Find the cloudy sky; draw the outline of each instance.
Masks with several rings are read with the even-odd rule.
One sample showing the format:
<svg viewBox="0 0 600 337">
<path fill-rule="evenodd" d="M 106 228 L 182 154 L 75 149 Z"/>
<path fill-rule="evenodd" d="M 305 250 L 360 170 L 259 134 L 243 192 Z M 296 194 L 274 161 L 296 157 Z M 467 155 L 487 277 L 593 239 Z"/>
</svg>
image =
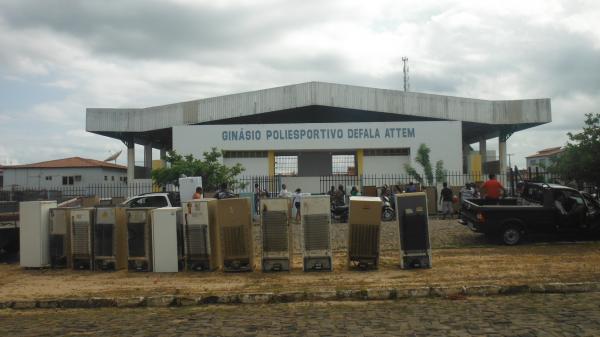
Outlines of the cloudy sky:
<svg viewBox="0 0 600 337">
<path fill-rule="evenodd" d="M 523 157 L 542 148 L 563 145 L 567 140 L 566 133 L 582 127 L 585 112 L 600 112 L 600 1 L 479 1 L 349 1 L 200 1 L 184 0 L 160 1 L 53 1 L 1 0 L 0 5 L 0 164 L 25 163 L 74 156 L 102 159 L 124 147 L 119 141 L 87 133 L 85 129 L 85 107 L 144 107 L 310 81 L 320 81 L 395 89 L 402 88 L 402 56 L 409 57 L 411 91 L 487 99 L 551 98 L 553 122 L 512 136 L 507 144 L 514 163 L 524 165 Z M 496 148 L 497 143 L 490 141 L 487 148 Z"/>
</svg>

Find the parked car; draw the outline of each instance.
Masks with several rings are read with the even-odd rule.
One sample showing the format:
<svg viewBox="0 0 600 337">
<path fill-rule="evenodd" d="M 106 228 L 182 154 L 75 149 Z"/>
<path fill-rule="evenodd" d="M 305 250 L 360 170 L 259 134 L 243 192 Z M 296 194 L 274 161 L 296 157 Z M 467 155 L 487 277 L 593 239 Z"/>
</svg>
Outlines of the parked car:
<svg viewBox="0 0 600 337">
<path fill-rule="evenodd" d="M 482 233 L 492 237 L 500 238 L 504 244 L 515 245 L 522 241 L 523 237 L 529 233 L 556 233 L 579 231 L 598 232 L 600 228 L 600 204 L 590 195 L 565 186 L 553 184 L 527 182 L 522 185 L 520 198 L 506 198 L 495 201 L 483 199 L 468 199 L 462 203 L 459 222 L 474 231 Z"/>
<path fill-rule="evenodd" d="M 123 202 L 121 206 L 132 208 L 141 207 L 154 207 L 158 208 L 163 207 L 180 207 L 181 205 L 179 195 L 177 192 L 162 192 L 160 193 L 149 193 L 136 196 L 130 198 Z"/>
</svg>

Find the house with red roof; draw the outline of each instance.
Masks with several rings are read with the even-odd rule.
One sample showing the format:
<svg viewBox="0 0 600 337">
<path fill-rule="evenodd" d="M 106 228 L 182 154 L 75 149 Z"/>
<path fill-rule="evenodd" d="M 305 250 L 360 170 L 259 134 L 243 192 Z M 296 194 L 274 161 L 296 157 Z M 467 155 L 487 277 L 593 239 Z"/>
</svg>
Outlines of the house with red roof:
<svg viewBox="0 0 600 337">
<path fill-rule="evenodd" d="M 4 189 L 13 187 L 37 189 L 54 188 L 62 186 L 82 186 L 92 184 L 104 184 L 108 183 L 121 184 L 125 185 L 127 182 L 127 168 L 124 166 L 97 160 L 78 157 L 67 158 L 47 161 L 29 164 L 3 166 L 3 180 L 2 185 Z"/>
<path fill-rule="evenodd" d="M 564 151 L 564 147 L 554 147 L 541 150 L 536 153 L 526 157 L 527 169 L 531 169 L 532 171 L 537 170 L 540 172 L 544 172 L 546 168 L 552 166 L 554 160 Z"/>
</svg>

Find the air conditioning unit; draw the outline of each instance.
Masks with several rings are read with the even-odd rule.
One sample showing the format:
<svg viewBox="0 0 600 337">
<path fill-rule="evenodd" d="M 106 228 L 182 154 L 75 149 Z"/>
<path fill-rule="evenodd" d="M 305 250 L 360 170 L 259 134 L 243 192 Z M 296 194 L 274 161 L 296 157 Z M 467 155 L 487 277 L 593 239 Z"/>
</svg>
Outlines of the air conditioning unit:
<svg viewBox="0 0 600 337">
<path fill-rule="evenodd" d="M 217 199 L 200 199 L 198 200 L 190 200 L 184 204 L 183 223 L 184 255 L 185 268 L 189 271 L 209 271 L 218 269 L 220 264 L 218 244 L 218 233 L 216 219 L 216 211 Z"/>
<path fill-rule="evenodd" d="M 128 265 L 128 270 L 145 271 L 152 271 L 152 256 L 151 211 L 155 208 L 146 207 L 141 208 L 130 208 L 126 209 L 127 223 Z"/>
<path fill-rule="evenodd" d="M 50 262 L 49 255 L 49 223 L 50 219 L 49 215 L 50 209 L 58 207 L 56 201 L 30 201 L 26 202 L 21 202 L 19 206 L 19 222 L 20 266 L 28 268 L 38 268 L 48 266 Z"/>
<path fill-rule="evenodd" d="M 95 212 L 94 233 L 94 266 L 96 270 L 119 270 L 127 268 L 127 247 L 126 216 L 125 209 L 120 207 L 97 207 Z"/>
<path fill-rule="evenodd" d="M 223 271 L 228 272 L 252 271 L 254 254 L 253 249 L 252 222 L 251 218 L 250 201 L 246 198 L 232 198 L 228 199 L 217 200 L 217 210 L 216 219 L 219 230 L 220 245 Z"/>
<path fill-rule="evenodd" d="M 379 263 L 380 249 L 381 216 L 382 202 L 380 198 L 375 197 L 356 196 L 350 197 L 349 210 L 349 226 L 348 249 L 349 266 L 352 268 L 367 269 L 376 269 Z"/>
<path fill-rule="evenodd" d="M 177 228 L 179 208 L 173 207 L 165 207 L 152 210 L 151 215 L 152 219 L 151 223 L 152 243 L 152 272 L 179 272 L 179 258 L 177 236 L 178 238 Z"/>
<path fill-rule="evenodd" d="M 292 264 L 292 247 L 293 243 L 291 233 L 291 227 L 289 226 L 290 208 L 290 198 L 277 198 L 275 199 L 264 199 L 260 200 L 262 239 L 262 269 L 264 272 L 273 271 L 290 271 Z"/>
<path fill-rule="evenodd" d="M 402 269 L 417 268 L 431 268 L 431 249 L 428 226 L 427 199 L 425 192 L 397 194 L 396 198 L 397 220 L 398 218 L 400 241 L 400 264 Z"/>
<path fill-rule="evenodd" d="M 93 236 L 93 232 L 94 208 L 80 208 L 71 210 L 71 254 L 73 269 L 84 269 L 93 270 L 93 244 L 92 240 Z"/>
<path fill-rule="evenodd" d="M 301 202 L 301 229 L 304 271 L 333 271 L 333 263 L 330 234 L 331 219 L 330 198 L 328 195 L 317 195 L 313 196 L 303 196 Z"/>
<path fill-rule="evenodd" d="M 54 208 L 49 211 L 50 220 L 49 229 L 49 234 L 50 264 L 52 268 L 71 268 L 72 266 L 70 238 L 71 228 L 71 208 Z"/>
</svg>

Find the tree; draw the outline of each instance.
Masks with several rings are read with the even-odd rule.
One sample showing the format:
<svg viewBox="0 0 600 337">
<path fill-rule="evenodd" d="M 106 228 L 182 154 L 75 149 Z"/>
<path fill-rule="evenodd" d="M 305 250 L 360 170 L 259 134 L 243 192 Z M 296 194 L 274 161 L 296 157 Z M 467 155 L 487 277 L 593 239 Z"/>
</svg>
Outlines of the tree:
<svg viewBox="0 0 600 337">
<path fill-rule="evenodd" d="M 576 181 L 579 186 L 585 182 L 600 186 L 600 114 L 594 114 L 590 113 L 585 115 L 586 117 L 585 124 L 582 131 L 574 134 L 570 132 L 568 134 L 569 140 L 563 152 L 559 156 L 551 169 L 555 172 L 560 174 L 565 178 L 572 181 Z"/>
<path fill-rule="evenodd" d="M 445 180 L 447 173 L 443 166 L 443 160 L 439 160 L 436 162 L 435 175 L 436 179 L 435 177 L 437 183 L 441 183 Z"/>
<path fill-rule="evenodd" d="M 433 185 L 433 172 L 429 154 L 431 150 L 423 142 L 419 147 L 417 154 L 414 160 L 421 165 L 423 169 L 425 178 L 429 185 Z"/>
<path fill-rule="evenodd" d="M 425 182 L 429 185 L 433 185 L 434 181 L 434 174 L 433 169 L 431 164 L 430 155 L 431 150 L 429 148 L 426 144 L 423 143 L 419 146 L 415 160 L 421 166 L 423 170 L 423 176 L 413 167 L 408 163 L 404 164 L 404 168 L 409 176 L 410 176 L 418 182 L 421 183 Z M 443 160 L 436 161 L 435 174 L 435 178 L 436 182 L 442 182 L 446 175 L 446 171 L 443 167 Z"/>
<path fill-rule="evenodd" d="M 238 182 L 236 177 L 245 170 L 239 162 L 234 167 L 229 167 L 221 163 L 220 159 L 223 155 L 222 151 L 218 151 L 216 148 L 212 148 L 210 152 L 204 152 L 202 160 L 196 159 L 191 155 L 182 156 L 173 150 L 168 151 L 165 160 L 168 165 L 162 168 L 156 169 L 152 171 L 152 178 L 157 185 L 162 186 L 169 184 L 178 185 L 178 180 L 182 175 L 189 176 L 201 176 L 204 190 L 209 191 L 213 191 L 217 189 L 221 183 L 227 183 L 231 188 L 244 187 L 245 184 Z"/>
<path fill-rule="evenodd" d="M 423 182 L 423 178 L 422 177 L 409 163 L 405 163 L 404 166 L 405 169 L 408 175 L 414 179 L 419 183 L 421 183 Z"/>
</svg>

